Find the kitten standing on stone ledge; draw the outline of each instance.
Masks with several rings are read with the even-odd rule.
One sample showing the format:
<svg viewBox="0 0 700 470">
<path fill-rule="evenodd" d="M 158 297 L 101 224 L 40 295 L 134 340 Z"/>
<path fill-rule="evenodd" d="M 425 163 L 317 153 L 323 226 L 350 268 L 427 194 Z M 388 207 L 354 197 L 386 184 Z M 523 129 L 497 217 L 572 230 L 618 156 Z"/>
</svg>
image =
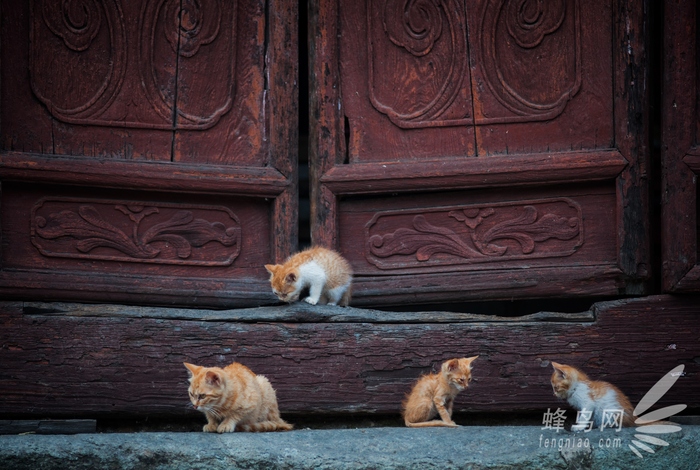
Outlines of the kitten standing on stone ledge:
<svg viewBox="0 0 700 470">
<path fill-rule="evenodd" d="M 190 399 L 195 409 L 204 413 L 208 422 L 203 428 L 203 432 L 218 432 L 251 431 L 255 432 L 270 431 L 284 431 L 291 430 L 293 426 L 281 419 L 275 392 L 267 378 L 261 375 L 257 375 L 244 365 L 235 362 L 222 369 L 217 367 L 210 368 L 184 363 L 189 372 L 190 380 L 189 393 Z"/>
<path fill-rule="evenodd" d="M 451 418 L 454 400 L 458 393 L 467 388 L 471 377 L 471 364 L 478 356 L 468 358 L 454 359 L 443 362 L 440 373 L 425 375 L 418 379 L 411 392 L 403 403 L 403 416 L 407 427 L 455 427 L 459 426 Z M 441 416 L 442 420 L 432 420 L 437 415 Z"/>
<path fill-rule="evenodd" d="M 348 306 L 351 294 L 352 270 L 348 261 L 335 251 L 320 247 L 313 247 L 292 256 L 281 265 L 264 265 L 271 275 L 270 280 L 273 292 L 280 300 L 290 303 L 299 300 L 300 294 L 305 288 L 309 288 L 309 296 L 303 299 L 310 304 L 315 305 L 320 302 L 321 304 Z"/>
</svg>

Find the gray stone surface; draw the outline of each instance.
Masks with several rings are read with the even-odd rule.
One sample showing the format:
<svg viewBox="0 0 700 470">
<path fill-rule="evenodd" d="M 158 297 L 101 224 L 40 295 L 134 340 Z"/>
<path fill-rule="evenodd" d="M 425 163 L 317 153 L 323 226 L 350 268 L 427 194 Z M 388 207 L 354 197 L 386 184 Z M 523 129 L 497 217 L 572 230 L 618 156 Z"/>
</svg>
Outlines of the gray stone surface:
<svg viewBox="0 0 700 470">
<path fill-rule="evenodd" d="M 596 431 L 574 434 L 564 431 L 558 433 L 532 426 L 466 426 L 455 429 L 437 428 L 432 429 L 376 428 L 332 430 L 300 430 L 284 433 L 247 434 L 161 433 L 85 434 L 68 436 L 22 435 L 0 436 L 0 469 L 16 470 L 65 468 L 75 470 L 119 469 L 148 470 L 171 469 L 447 469 L 686 469 L 697 470 L 700 466 L 700 426 L 685 425 L 680 432 L 655 436 L 668 442 L 667 446 L 650 445 L 654 454 L 642 451 L 643 459 L 634 454 L 628 447 L 634 438 L 635 429 Z M 579 448 L 580 441 L 587 438 L 591 447 Z M 555 447 L 544 445 L 555 438 Z"/>
</svg>

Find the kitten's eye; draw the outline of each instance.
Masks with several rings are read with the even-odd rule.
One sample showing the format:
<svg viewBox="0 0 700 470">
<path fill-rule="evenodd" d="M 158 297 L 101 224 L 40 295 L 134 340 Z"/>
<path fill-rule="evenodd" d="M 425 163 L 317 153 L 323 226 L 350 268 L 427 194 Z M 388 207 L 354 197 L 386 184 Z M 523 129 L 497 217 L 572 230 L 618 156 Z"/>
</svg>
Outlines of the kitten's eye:
<svg viewBox="0 0 700 470">
<path fill-rule="evenodd" d="M 202 400 L 207 397 L 206 396 L 205 394 L 199 394 L 198 397 L 199 400 Z"/>
</svg>

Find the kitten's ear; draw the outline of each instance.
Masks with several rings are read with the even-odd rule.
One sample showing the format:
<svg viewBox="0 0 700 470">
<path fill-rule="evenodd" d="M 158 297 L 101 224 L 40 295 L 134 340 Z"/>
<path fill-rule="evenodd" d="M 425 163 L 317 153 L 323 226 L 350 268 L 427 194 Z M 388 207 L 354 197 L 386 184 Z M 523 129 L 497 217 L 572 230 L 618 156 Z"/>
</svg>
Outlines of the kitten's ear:
<svg viewBox="0 0 700 470">
<path fill-rule="evenodd" d="M 285 279 L 286 282 L 291 284 L 292 283 L 296 282 L 297 278 L 297 275 L 294 273 L 288 273 Z"/>
<path fill-rule="evenodd" d="M 471 367 L 471 363 L 479 357 L 478 355 L 472 357 L 466 358 L 466 361 L 469 366 L 470 367 Z"/>
<path fill-rule="evenodd" d="M 458 369 L 459 367 L 459 360 L 457 359 L 452 359 L 446 363 L 446 369 L 447 371 L 452 372 Z"/>
<path fill-rule="evenodd" d="M 191 379 L 201 368 L 202 367 L 191 364 L 187 363 L 183 363 L 184 365 L 188 370 L 188 374 Z"/>
<path fill-rule="evenodd" d="M 279 265 L 266 264 L 265 267 L 267 271 L 271 274 L 275 274 L 275 273 L 279 267 Z"/>
<path fill-rule="evenodd" d="M 563 378 L 566 378 L 567 375 L 563 369 L 561 364 L 554 362 L 551 363 L 557 374 Z"/>
<path fill-rule="evenodd" d="M 212 371 L 208 371 L 206 374 L 205 379 L 208 384 L 217 387 L 221 385 L 221 378 L 217 373 Z"/>
</svg>

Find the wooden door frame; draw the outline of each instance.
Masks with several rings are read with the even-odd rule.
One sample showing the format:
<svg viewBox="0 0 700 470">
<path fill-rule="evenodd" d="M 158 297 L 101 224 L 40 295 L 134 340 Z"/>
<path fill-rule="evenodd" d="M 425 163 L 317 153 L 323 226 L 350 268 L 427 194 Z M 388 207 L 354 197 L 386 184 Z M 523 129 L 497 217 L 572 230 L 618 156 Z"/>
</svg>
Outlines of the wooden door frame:
<svg viewBox="0 0 700 470">
<path fill-rule="evenodd" d="M 700 174 L 700 147 L 697 142 L 698 102 L 698 52 L 700 48 L 697 33 L 697 1 L 665 2 L 662 113 L 662 190 L 661 194 L 662 214 L 662 284 L 664 292 L 700 292 L 700 264 L 698 258 L 698 234 L 697 179 Z"/>
<path fill-rule="evenodd" d="M 266 2 L 267 38 L 265 53 L 265 89 L 260 99 L 265 109 L 268 144 L 267 166 L 204 165 L 172 162 L 124 161 L 102 158 L 78 158 L 65 155 L 47 155 L 0 150 L 0 181 L 31 185 L 36 183 L 77 186 L 218 196 L 243 196 L 271 202 L 271 239 L 260 242 L 271 244 L 271 259 L 264 262 L 280 262 L 296 250 L 298 241 L 298 51 L 296 44 L 298 33 L 298 3 L 294 0 L 271 0 Z M 108 276 L 90 285 L 90 292 L 65 293 L 81 281 L 71 272 L 0 271 L 0 295 L 6 298 L 32 298 L 112 301 L 154 303 L 189 303 L 176 297 L 190 291 L 196 305 L 225 306 L 248 306 L 274 302 L 267 279 L 234 279 L 223 282 L 175 278 L 153 289 L 141 289 L 135 276 Z"/>
<path fill-rule="evenodd" d="M 309 140 L 311 219 L 312 243 L 335 247 L 338 243 L 337 215 L 339 199 L 346 196 L 387 194 L 405 192 L 483 188 L 536 185 L 545 180 L 557 183 L 607 181 L 615 180 L 618 208 L 626 209 L 617 213 L 617 262 L 619 272 L 599 277 L 601 295 L 619 294 L 642 295 L 649 292 L 648 280 L 651 276 L 648 191 L 647 178 L 649 166 L 649 124 L 647 70 L 648 55 L 645 10 L 646 0 L 617 0 L 613 2 L 613 99 L 615 143 L 612 149 L 605 151 L 588 151 L 519 156 L 500 156 L 487 162 L 472 158 L 468 165 L 456 160 L 435 165 L 411 162 L 345 164 L 347 152 L 339 60 L 340 22 L 340 1 L 310 0 L 309 5 L 310 135 Z M 561 290 L 550 290 L 536 295 L 562 295 Z M 356 296 L 354 305 L 367 305 Z M 476 282 L 490 283 L 488 276 L 480 281 L 480 275 Z M 624 279 L 625 287 L 618 287 L 620 279 Z M 480 298 L 483 290 L 476 293 L 474 298 Z M 579 279 L 583 282 L 586 275 L 582 274 Z"/>
</svg>

